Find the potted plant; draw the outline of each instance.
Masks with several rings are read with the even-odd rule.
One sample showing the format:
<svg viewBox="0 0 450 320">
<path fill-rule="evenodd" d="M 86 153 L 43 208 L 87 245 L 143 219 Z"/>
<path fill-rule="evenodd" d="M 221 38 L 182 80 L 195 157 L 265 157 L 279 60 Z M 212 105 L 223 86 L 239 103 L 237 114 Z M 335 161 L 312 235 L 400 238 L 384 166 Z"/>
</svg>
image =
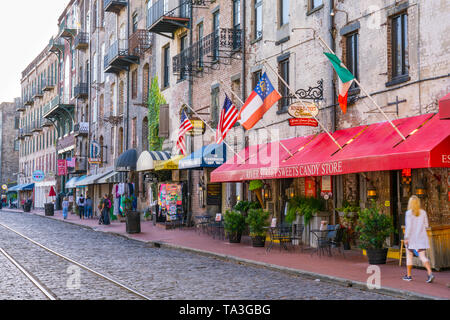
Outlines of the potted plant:
<svg viewBox="0 0 450 320">
<path fill-rule="evenodd" d="M 245 217 L 238 211 L 233 210 L 231 211 L 227 210 L 224 216 L 224 229 L 226 233 L 229 237 L 229 243 L 240 243 L 242 233 L 245 228 Z"/>
<path fill-rule="evenodd" d="M 269 226 L 269 222 L 268 220 L 270 213 L 261 209 L 250 209 L 247 217 L 245 222 L 249 225 L 250 231 L 250 235 L 252 239 L 252 243 L 253 247 L 265 247 L 266 232 L 265 228 Z"/>
<path fill-rule="evenodd" d="M 289 200 L 287 212 L 285 220 L 289 223 L 293 223 L 296 220 L 297 216 L 303 216 L 305 225 L 308 225 L 313 216 L 317 213 L 323 210 L 324 204 L 322 200 L 318 198 L 297 196 Z"/>
<path fill-rule="evenodd" d="M 337 209 L 339 215 L 340 223 L 343 229 L 343 242 L 344 250 L 351 250 L 351 243 L 353 240 L 355 235 L 354 226 L 355 220 L 358 216 L 361 210 L 360 207 L 355 204 L 352 204 L 348 202 L 344 202 L 343 207 Z"/>
<path fill-rule="evenodd" d="M 344 201 L 343 206 L 343 207 L 337 209 L 338 212 L 340 217 L 344 217 L 349 218 L 357 217 L 361 209 L 360 208 L 360 207 L 347 201 Z"/>
<path fill-rule="evenodd" d="M 356 231 L 360 233 L 360 248 L 365 249 L 369 260 L 369 264 L 385 264 L 387 256 L 388 248 L 384 248 L 385 241 L 388 236 L 395 231 L 393 225 L 392 218 L 380 212 L 379 208 L 373 202 L 372 206 L 361 211 L 359 215 L 358 224 L 356 227 Z"/>
<path fill-rule="evenodd" d="M 144 216 L 144 220 L 147 221 L 151 221 L 152 219 L 152 215 L 150 211 L 148 209 L 146 212 L 145 210 Z"/>
<path fill-rule="evenodd" d="M 240 212 L 245 216 L 247 216 L 248 211 L 251 209 L 257 209 L 261 208 L 261 206 L 259 202 L 251 201 L 239 201 L 234 207 L 233 209 Z"/>
</svg>

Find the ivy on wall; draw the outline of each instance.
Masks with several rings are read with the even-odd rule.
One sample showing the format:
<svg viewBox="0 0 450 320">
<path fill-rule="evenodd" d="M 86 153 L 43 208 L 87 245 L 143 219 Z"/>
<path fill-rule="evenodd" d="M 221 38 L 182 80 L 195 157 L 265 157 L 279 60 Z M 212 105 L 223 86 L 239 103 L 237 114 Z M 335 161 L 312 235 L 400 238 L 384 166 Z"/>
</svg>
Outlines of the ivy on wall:
<svg viewBox="0 0 450 320">
<path fill-rule="evenodd" d="M 149 123 L 148 121 L 149 131 L 148 137 L 149 141 L 149 151 L 161 151 L 164 139 L 159 137 L 159 128 L 160 110 L 160 106 L 167 103 L 159 88 L 158 82 L 158 78 L 154 77 L 151 82 L 148 103 L 148 115 Z"/>
</svg>

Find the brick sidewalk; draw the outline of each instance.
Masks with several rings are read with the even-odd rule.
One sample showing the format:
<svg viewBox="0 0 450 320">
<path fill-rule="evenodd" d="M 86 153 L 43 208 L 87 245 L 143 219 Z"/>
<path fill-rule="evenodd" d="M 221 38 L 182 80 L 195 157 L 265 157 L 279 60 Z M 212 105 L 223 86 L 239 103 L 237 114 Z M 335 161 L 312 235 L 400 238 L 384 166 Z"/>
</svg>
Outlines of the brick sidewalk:
<svg viewBox="0 0 450 320">
<path fill-rule="evenodd" d="M 98 219 L 86 220 L 81 220 L 75 214 L 69 214 L 66 222 L 91 228 L 97 231 L 106 232 L 149 243 L 159 246 L 192 251 L 227 259 L 305 275 L 328 281 L 335 281 L 343 283 L 350 283 L 354 286 L 363 288 L 369 276 L 367 269 L 369 265 L 366 257 L 362 255 L 360 250 L 345 251 L 345 258 L 335 250 L 332 257 L 312 255 L 307 251 L 301 253 L 298 248 L 295 252 L 282 250 L 275 246 L 268 254 L 264 248 L 252 248 L 249 237 L 243 237 L 242 244 L 231 244 L 226 241 L 214 239 L 210 236 L 196 233 L 193 229 L 188 228 L 182 229 L 166 230 L 159 226 L 154 226 L 152 221 L 141 221 L 141 234 L 128 235 L 125 230 L 125 223 L 114 221 L 110 226 L 98 225 Z M 406 272 L 405 266 L 399 267 L 398 260 L 388 259 L 387 265 L 379 265 L 381 272 L 381 291 L 398 295 L 409 295 L 414 298 L 436 297 L 442 299 L 450 299 L 450 271 L 434 272 L 436 278 L 432 284 L 425 283 L 426 275 L 426 270 L 413 268 L 413 281 L 407 283 L 401 279 Z M 56 211 L 54 217 L 47 217 L 52 219 L 63 220 L 62 211 Z M 45 216 L 43 210 L 33 210 L 30 214 Z M 23 212 L 22 210 L 6 209 L 5 211 Z"/>
</svg>

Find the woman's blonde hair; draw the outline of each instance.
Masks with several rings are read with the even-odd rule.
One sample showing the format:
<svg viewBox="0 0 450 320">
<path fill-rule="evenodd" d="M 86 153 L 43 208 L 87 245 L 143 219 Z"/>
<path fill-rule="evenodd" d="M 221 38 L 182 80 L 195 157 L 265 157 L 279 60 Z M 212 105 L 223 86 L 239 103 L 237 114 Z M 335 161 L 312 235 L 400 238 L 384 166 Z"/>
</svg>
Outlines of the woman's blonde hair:
<svg viewBox="0 0 450 320">
<path fill-rule="evenodd" d="M 414 195 L 410 197 L 408 204 L 408 210 L 411 210 L 412 212 L 416 217 L 420 215 L 420 211 L 421 207 L 420 200 L 416 195 Z"/>
</svg>

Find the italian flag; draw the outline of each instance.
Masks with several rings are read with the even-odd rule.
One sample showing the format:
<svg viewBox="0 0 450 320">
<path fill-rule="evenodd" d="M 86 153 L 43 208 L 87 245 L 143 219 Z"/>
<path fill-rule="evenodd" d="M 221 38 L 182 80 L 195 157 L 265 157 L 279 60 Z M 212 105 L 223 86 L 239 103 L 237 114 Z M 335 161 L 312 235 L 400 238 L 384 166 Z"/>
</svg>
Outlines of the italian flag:
<svg viewBox="0 0 450 320">
<path fill-rule="evenodd" d="M 346 113 L 347 109 L 348 90 L 349 90 L 355 78 L 351 72 L 350 72 L 336 55 L 329 53 L 324 53 L 331 62 L 340 80 L 340 90 L 338 99 L 340 107 L 344 114 Z"/>
</svg>

